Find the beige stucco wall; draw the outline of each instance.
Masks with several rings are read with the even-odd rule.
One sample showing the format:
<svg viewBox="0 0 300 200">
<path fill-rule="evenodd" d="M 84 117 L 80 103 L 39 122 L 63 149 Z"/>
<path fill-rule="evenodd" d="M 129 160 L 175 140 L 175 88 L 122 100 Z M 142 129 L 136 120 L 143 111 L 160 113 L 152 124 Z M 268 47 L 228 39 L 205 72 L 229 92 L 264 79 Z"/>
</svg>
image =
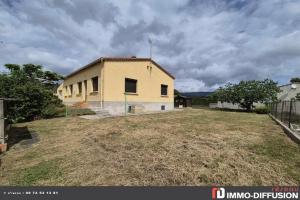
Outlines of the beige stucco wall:
<svg viewBox="0 0 300 200">
<path fill-rule="evenodd" d="M 163 105 L 167 111 L 174 108 L 174 93 L 173 95 L 174 87 L 174 79 L 153 63 L 149 61 L 104 61 L 104 63 L 100 63 L 90 67 L 75 74 L 70 77 L 65 79 L 64 83 L 59 87 L 57 92 L 59 96 L 59 90 L 63 91 L 61 97 L 66 104 L 71 104 L 79 102 L 84 102 L 86 93 L 84 85 L 84 80 L 87 80 L 87 98 L 86 102 L 92 107 L 102 107 L 112 113 L 119 113 L 124 112 L 125 107 L 132 105 L 138 105 L 145 110 L 160 110 Z M 125 102 L 125 78 L 137 79 L 137 94 L 126 94 L 126 105 Z M 92 94 L 92 78 L 98 75 L 98 86 L 99 90 L 98 93 Z M 164 96 L 161 96 L 161 84 L 168 85 L 168 95 Z M 81 96 L 78 91 L 78 82 L 83 82 Z M 69 86 L 73 84 L 73 94 L 71 95 Z"/>
<path fill-rule="evenodd" d="M 57 89 L 57 91 L 55 95 L 59 98 L 59 99 L 64 100 L 63 89 L 63 83 L 61 83 Z"/>
<path fill-rule="evenodd" d="M 86 101 L 100 101 L 101 80 L 101 64 L 99 63 L 84 70 L 70 77 L 65 80 L 62 86 L 63 88 L 63 101 L 66 103 L 70 103 L 81 102 L 85 101 L 85 94 L 86 96 Z M 98 92 L 96 92 L 96 93 L 92 91 L 92 78 L 96 76 L 98 76 Z M 79 94 L 78 83 L 78 82 L 82 82 L 82 94 Z M 73 86 L 73 93 L 71 94 L 69 86 L 72 84 Z M 85 89 L 84 83 L 85 79 L 87 82 L 87 92 Z"/>
<path fill-rule="evenodd" d="M 174 80 L 153 63 L 148 61 L 133 61 L 129 62 L 119 61 L 105 61 L 104 63 L 103 80 L 104 102 L 124 102 L 125 100 L 124 91 L 125 93 L 125 78 L 137 79 L 137 94 L 127 94 L 126 97 L 128 102 L 160 102 L 173 103 L 174 99 Z M 161 84 L 168 85 L 168 96 L 161 96 Z"/>
</svg>

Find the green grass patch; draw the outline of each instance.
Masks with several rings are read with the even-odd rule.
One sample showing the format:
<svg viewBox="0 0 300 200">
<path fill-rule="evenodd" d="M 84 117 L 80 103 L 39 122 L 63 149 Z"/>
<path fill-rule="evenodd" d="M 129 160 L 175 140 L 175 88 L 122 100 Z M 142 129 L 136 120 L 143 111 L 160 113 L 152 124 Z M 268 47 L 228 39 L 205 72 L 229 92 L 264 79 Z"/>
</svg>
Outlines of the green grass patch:
<svg viewBox="0 0 300 200">
<path fill-rule="evenodd" d="M 34 160 L 32 159 L 38 158 L 39 154 L 38 152 L 34 151 L 29 151 L 31 152 L 27 152 L 24 156 L 23 159 L 30 160 Z"/>
<path fill-rule="evenodd" d="M 15 176 L 12 181 L 11 185 L 28 186 L 34 185 L 38 183 L 39 181 L 43 181 L 51 179 L 56 179 L 62 176 L 62 172 L 59 168 L 57 164 L 57 162 L 52 160 L 53 161 L 43 161 L 39 163 L 38 164 L 20 171 Z"/>
<path fill-rule="evenodd" d="M 67 113 L 68 118 L 69 117 L 85 115 L 93 115 L 97 114 L 93 111 L 87 108 L 77 108 L 67 107 L 67 111 L 66 112 L 66 108 L 63 108 L 59 109 L 59 111 L 57 115 L 57 117 L 65 117 Z"/>
<path fill-rule="evenodd" d="M 275 135 L 271 137 L 266 138 L 263 144 L 256 144 L 252 146 L 252 148 L 256 153 L 260 155 L 264 155 L 274 160 L 279 160 L 283 161 L 288 162 L 294 161 L 295 158 L 300 156 L 299 154 L 300 152 L 300 148 L 297 146 L 289 144 L 285 144 L 287 143 L 281 139 L 284 139 Z"/>
<path fill-rule="evenodd" d="M 252 145 L 249 148 L 257 154 L 260 155 L 264 156 L 268 158 L 268 160 L 279 161 L 279 162 L 284 163 L 287 174 L 294 178 L 296 180 L 300 183 L 300 146 L 292 142 L 288 142 L 282 135 L 278 134 L 274 134 L 270 137 L 265 137 L 263 143 Z"/>
</svg>

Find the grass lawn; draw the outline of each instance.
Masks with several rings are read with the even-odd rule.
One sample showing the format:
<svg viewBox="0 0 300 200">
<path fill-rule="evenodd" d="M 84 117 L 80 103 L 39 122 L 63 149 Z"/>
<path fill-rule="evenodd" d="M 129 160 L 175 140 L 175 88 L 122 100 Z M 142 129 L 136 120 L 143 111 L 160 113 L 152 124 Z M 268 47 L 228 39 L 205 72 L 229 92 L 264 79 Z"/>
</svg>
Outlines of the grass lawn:
<svg viewBox="0 0 300 200">
<path fill-rule="evenodd" d="M 172 112 L 157 114 L 110 118 L 95 120 L 87 120 L 77 117 L 59 118 L 47 120 L 41 120 L 28 123 L 17 124 L 13 127 L 16 135 L 28 131 L 33 139 L 20 141 L 16 140 L 10 150 L 3 155 L 0 171 L 0 185 L 156 185 L 209 185 L 213 184 L 222 185 L 300 185 L 300 148 L 283 133 L 282 129 L 266 115 L 260 115 L 249 113 L 216 111 L 204 109 L 190 109 L 179 112 Z"/>
</svg>

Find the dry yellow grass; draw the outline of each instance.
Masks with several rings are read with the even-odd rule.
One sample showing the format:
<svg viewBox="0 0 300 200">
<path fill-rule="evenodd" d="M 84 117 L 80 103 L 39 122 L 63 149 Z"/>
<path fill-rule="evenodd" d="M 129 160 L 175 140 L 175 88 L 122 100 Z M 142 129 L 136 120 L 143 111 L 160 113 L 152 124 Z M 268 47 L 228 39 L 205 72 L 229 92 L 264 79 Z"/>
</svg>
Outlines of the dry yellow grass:
<svg viewBox="0 0 300 200">
<path fill-rule="evenodd" d="M 28 147 L 21 142 L 13 146 L 2 158 L 2 164 L 0 174 L 0 185 L 132 185 L 136 186 L 147 185 L 209 185 L 213 184 L 224 185 L 300 185 L 300 148 L 284 134 L 281 128 L 274 123 L 267 115 L 216 111 L 201 109 L 191 109 L 186 111 L 136 116 L 109 118 L 98 120 L 87 120 L 77 117 L 35 121 L 16 125 L 18 127 L 27 127 L 30 132 L 38 136 L 38 142 Z"/>
</svg>

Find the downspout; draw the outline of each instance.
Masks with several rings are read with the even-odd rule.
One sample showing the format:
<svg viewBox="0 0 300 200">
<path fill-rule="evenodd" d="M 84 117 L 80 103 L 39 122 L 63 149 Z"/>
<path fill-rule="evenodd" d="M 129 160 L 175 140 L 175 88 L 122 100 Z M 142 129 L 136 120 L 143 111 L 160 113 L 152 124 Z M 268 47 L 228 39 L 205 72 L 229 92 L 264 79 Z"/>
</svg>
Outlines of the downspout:
<svg viewBox="0 0 300 200">
<path fill-rule="evenodd" d="M 104 104 L 103 106 L 104 102 L 104 61 L 102 57 L 101 59 L 101 66 L 102 64 L 101 69 L 101 84 L 100 99 L 100 104 L 102 109 L 104 108 Z"/>
<path fill-rule="evenodd" d="M 125 112 L 125 117 L 127 114 L 127 99 L 126 92 L 124 92 L 125 102 L 124 100 Z"/>
</svg>

